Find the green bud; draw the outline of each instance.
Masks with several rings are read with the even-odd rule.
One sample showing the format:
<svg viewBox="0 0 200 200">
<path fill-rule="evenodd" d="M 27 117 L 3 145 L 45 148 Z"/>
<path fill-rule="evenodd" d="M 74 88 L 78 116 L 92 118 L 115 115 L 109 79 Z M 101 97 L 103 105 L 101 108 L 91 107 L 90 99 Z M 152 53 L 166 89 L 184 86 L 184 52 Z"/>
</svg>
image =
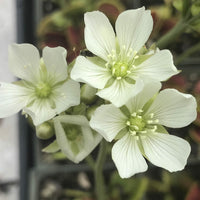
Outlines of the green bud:
<svg viewBox="0 0 200 200">
<path fill-rule="evenodd" d="M 90 86 L 86 84 L 84 84 L 81 88 L 81 101 L 87 104 L 91 104 L 95 102 L 97 98 L 96 94 L 97 90 L 97 89 Z"/>
<path fill-rule="evenodd" d="M 54 131 L 53 126 L 48 122 L 46 122 L 36 127 L 36 136 L 40 139 L 41 139 L 45 140 L 50 138 L 54 135 Z"/>
</svg>

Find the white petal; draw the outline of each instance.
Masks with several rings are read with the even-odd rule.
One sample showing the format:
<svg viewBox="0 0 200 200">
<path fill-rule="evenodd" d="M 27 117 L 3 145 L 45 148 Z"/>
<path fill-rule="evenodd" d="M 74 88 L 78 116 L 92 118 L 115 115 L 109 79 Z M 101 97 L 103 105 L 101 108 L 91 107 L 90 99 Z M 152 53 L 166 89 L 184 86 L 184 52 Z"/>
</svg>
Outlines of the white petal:
<svg viewBox="0 0 200 200">
<path fill-rule="evenodd" d="M 25 108 L 24 109 L 24 110 L 32 119 L 35 126 L 37 126 L 42 123 L 52 118 L 57 114 L 54 108 L 53 110 L 49 101 L 49 99 L 36 99 L 32 105 Z"/>
<path fill-rule="evenodd" d="M 57 82 L 62 81 L 66 79 L 68 75 L 67 72 L 67 64 L 66 60 L 67 52 L 63 47 L 54 47 L 56 48 L 45 47 L 43 50 L 43 57 L 45 65 L 47 69 L 48 73 L 52 74 L 55 78 L 56 75 L 56 78 Z"/>
<path fill-rule="evenodd" d="M 150 161 L 151 162 L 155 165 L 161 167 L 170 171 L 171 172 L 182 170 L 185 166 L 189 155 L 191 150 L 189 143 L 181 138 L 172 135 L 159 133 L 157 134 L 148 134 L 146 138 L 142 140 L 143 147 L 145 152 L 145 154 Z"/>
<path fill-rule="evenodd" d="M 116 26 L 117 38 L 119 42 L 120 48 L 125 47 L 126 53 L 131 47 L 133 51 L 139 51 L 140 49 L 146 42 L 149 37 L 153 27 L 153 22 L 151 14 L 149 10 L 145 11 L 144 7 L 141 8 L 132 10 L 128 10 L 121 13 L 118 17 L 116 22 Z"/>
<path fill-rule="evenodd" d="M 163 81 L 178 73 L 179 73 L 173 63 L 173 59 L 172 55 L 169 50 L 161 50 L 139 65 L 138 68 L 137 72 L 139 76 L 144 78 L 152 80 Z"/>
<path fill-rule="evenodd" d="M 110 54 L 114 49 L 115 51 L 115 34 L 111 25 L 107 17 L 101 12 L 97 11 L 92 11 L 94 12 L 88 12 L 84 15 L 85 27 L 85 41 L 87 49 L 96 55 L 107 61 L 108 59 L 108 54 Z"/>
<path fill-rule="evenodd" d="M 33 82 L 37 81 L 37 76 L 38 78 L 39 74 L 40 59 L 38 50 L 33 45 L 29 44 L 13 44 L 9 46 L 9 65 L 11 70 L 14 74 L 16 76 L 22 79 L 26 80 L 30 82 Z"/>
<path fill-rule="evenodd" d="M 98 134 L 93 134 L 91 128 L 89 127 L 89 123 L 86 117 L 78 115 L 64 115 L 54 118 L 54 122 L 56 133 L 56 138 L 59 145 L 63 153 L 71 160 L 76 163 L 78 163 L 83 160 L 86 156 L 88 156 L 101 140 L 103 138 Z M 80 153 L 76 154 L 72 151 L 70 146 L 70 142 L 67 138 L 61 123 L 72 124 L 81 126 L 82 136 L 76 143 L 79 148 L 79 152 Z"/>
<path fill-rule="evenodd" d="M 54 91 L 54 101 L 56 105 L 56 110 L 57 114 L 58 114 L 68 109 L 69 107 L 74 106 L 80 104 L 80 85 L 79 83 L 69 79 L 65 83 L 61 85 L 57 88 Z"/>
<path fill-rule="evenodd" d="M 166 89 L 162 91 L 158 94 L 158 95 L 149 109 L 147 113 L 147 115 L 150 113 L 154 113 L 154 117 L 155 119 L 159 119 L 159 124 L 165 125 L 165 126 L 173 128 L 178 128 L 186 126 L 196 119 L 197 114 L 196 109 L 196 101 L 194 97 L 192 95 L 186 94 L 181 93 L 174 89 Z"/>
<path fill-rule="evenodd" d="M 58 144 L 61 149 L 61 150 L 67 157 L 68 158 L 73 161 L 74 155 L 71 149 L 70 144 L 67 138 L 64 130 L 60 122 L 60 121 L 55 118 L 54 119 L 54 125 L 56 136 L 56 140 Z"/>
<path fill-rule="evenodd" d="M 110 72 L 105 68 L 101 66 L 99 66 L 95 64 L 89 60 L 82 56 L 78 56 L 78 57 L 76 60 L 76 62 L 71 72 L 71 78 L 77 81 L 87 83 L 93 87 L 100 89 L 104 88 L 104 87 L 107 82 L 111 77 Z"/>
<path fill-rule="evenodd" d="M 28 101 L 27 94 L 27 90 L 24 88 L 20 86 L 13 84 L 9 84 L 0 82 L 0 118 L 2 118 L 10 116 L 18 112 L 23 108 L 25 107 Z"/>
<path fill-rule="evenodd" d="M 121 130 L 126 127 L 126 122 L 127 118 L 122 113 L 119 109 L 110 104 L 111 105 L 103 105 L 96 109 L 93 116 L 92 117 L 90 122 L 90 126 L 95 130 L 101 134 L 107 141 L 111 142 L 120 131 Z"/>
<path fill-rule="evenodd" d="M 134 137 L 127 135 L 115 143 L 112 149 L 112 158 L 118 170 L 119 174 L 121 178 L 128 178 L 132 176 L 137 173 L 143 172 L 147 170 L 147 166 L 146 162 L 141 153 L 138 146 L 137 141 Z"/>
<path fill-rule="evenodd" d="M 99 96 L 104 99 L 108 100 L 115 105 L 115 106 L 120 107 L 125 104 L 126 104 L 128 100 L 138 94 L 143 88 L 143 83 L 142 81 L 138 79 L 135 84 L 130 84 L 125 81 L 126 80 L 120 79 L 122 80 L 117 80 L 109 87 L 101 90 L 96 94 Z"/>
<path fill-rule="evenodd" d="M 161 84 L 158 82 L 152 82 L 144 86 L 143 90 L 134 97 L 129 100 L 126 105 L 130 112 L 131 113 L 136 112 L 140 109 L 142 109 L 145 104 L 148 100 L 154 96 L 160 89 L 161 88 Z"/>
</svg>

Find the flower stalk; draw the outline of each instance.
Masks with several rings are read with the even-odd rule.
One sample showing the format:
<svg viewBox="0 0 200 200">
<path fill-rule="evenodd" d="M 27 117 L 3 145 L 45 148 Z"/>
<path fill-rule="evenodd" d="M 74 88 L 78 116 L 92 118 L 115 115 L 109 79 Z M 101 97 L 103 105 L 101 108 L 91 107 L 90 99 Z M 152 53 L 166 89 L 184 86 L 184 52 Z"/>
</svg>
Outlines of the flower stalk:
<svg viewBox="0 0 200 200">
<path fill-rule="evenodd" d="M 95 184 L 95 192 L 97 200 L 105 200 L 106 198 L 105 184 L 104 180 L 103 171 L 103 166 L 106 159 L 106 151 L 107 153 L 106 145 L 106 141 L 103 139 L 100 144 L 100 148 L 99 150 L 97 159 L 94 170 Z"/>
</svg>

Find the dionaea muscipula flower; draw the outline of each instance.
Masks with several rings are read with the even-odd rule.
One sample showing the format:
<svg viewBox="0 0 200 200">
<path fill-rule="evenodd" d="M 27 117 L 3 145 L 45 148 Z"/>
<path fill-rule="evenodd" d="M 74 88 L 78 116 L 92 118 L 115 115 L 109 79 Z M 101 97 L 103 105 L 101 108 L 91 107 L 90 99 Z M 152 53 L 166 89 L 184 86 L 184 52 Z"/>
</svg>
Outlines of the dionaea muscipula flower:
<svg viewBox="0 0 200 200">
<path fill-rule="evenodd" d="M 121 13 L 116 20 L 115 29 L 116 35 L 107 17 L 100 11 L 87 12 L 84 17 L 85 23 L 85 41 L 87 49 L 97 56 L 89 59 L 79 55 L 72 70 L 71 75 L 72 79 L 82 82 L 87 83 L 91 86 L 100 89 L 97 93 L 100 97 L 110 101 L 116 106 L 119 107 L 123 105 L 132 97 L 142 90 L 145 84 L 153 80 L 161 82 L 178 73 L 176 68 L 173 63 L 173 59 L 170 51 L 166 50 L 146 52 L 144 46 L 152 30 L 153 22 L 151 14 L 149 10 L 145 10 L 143 6 L 142 8 L 133 10 L 128 10 Z"/>
<path fill-rule="evenodd" d="M 6 83 L 0 82 L 0 118 L 4 118 L 16 113 L 21 110 L 31 116 L 34 125 L 38 125 L 52 118 L 56 115 L 64 111 L 70 107 L 80 103 L 80 87 L 78 83 L 69 78 L 67 69 L 66 56 L 67 53 L 65 49 L 61 47 L 52 48 L 46 47 L 43 50 L 43 56 L 40 60 L 39 51 L 31 44 L 14 44 L 9 47 L 9 66 L 14 75 L 21 79 L 13 83 Z"/>
<path fill-rule="evenodd" d="M 90 124 L 92 128 L 98 132 L 108 141 L 117 140 L 112 149 L 112 156 L 120 175 L 123 178 L 127 178 L 137 173 L 147 171 L 147 165 L 144 157 L 155 165 L 168 170 L 171 172 L 182 170 L 186 164 L 191 149 L 189 143 L 185 140 L 173 135 L 169 135 L 163 126 L 174 128 L 179 128 L 189 125 L 196 117 L 196 102 L 194 97 L 188 94 L 184 94 L 172 89 L 166 89 L 158 93 L 161 85 L 152 83 L 144 87 L 144 90 L 127 102 L 125 106 L 118 108 L 111 104 L 107 105 L 103 105 L 97 109 L 91 119 Z"/>
<path fill-rule="evenodd" d="M 102 136 L 91 129 L 88 121 L 86 117 L 85 116 L 77 115 L 61 115 L 53 119 L 54 123 L 56 138 L 56 140 L 44 149 L 43 150 L 43 151 L 51 153 L 61 150 L 62 153 L 66 155 L 67 158 L 76 163 L 78 163 L 91 153 L 92 150 L 98 145 L 102 138 Z"/>
</svg>

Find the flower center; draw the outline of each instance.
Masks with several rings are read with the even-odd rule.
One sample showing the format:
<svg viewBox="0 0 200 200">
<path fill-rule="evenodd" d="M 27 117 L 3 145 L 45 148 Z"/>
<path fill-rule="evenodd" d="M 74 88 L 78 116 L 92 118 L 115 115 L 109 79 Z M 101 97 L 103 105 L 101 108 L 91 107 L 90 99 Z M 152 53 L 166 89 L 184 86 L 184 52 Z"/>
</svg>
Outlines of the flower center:
<svg viewBox="0 0 200 200">
<path fill-rule="evenodd" d="M 117 78 L 118 77 L 123 77 L 127 75 L 128 65 L 127 63 L 123 62 L 117 62 L 112 66 L 111 71 L 112 69 L 112 75 Z"/>
<path fill-rule="evenodd" d="M 133 136 L 140 136 L 145 137 L 145 133 L 146 134 L 149 132 L 156 133 L 155 131 L 157 130 L 157 126 L 156 124 L 160 121 L 157 119 L 152 119 L 154 118 L 154 114 L 152 113 L 150 113 L 148 117 L 144 117 L 143 114 L 143 110 L 140 109 L 136 112 L 132 113 L 130 118 L 129 119 L 126 123 L 127 127 L 128 126 L 130 134 Z"/>
<path fill-rule="evenodd" d="M 41 83 L 38 83 L 35 89 L 35 91 L 36 95 L 40 98 L 46 98 L 51 94 L 52 90 L 51 86 L 47 83 L 43 82 L 39 82 Z"/>
</svg>

